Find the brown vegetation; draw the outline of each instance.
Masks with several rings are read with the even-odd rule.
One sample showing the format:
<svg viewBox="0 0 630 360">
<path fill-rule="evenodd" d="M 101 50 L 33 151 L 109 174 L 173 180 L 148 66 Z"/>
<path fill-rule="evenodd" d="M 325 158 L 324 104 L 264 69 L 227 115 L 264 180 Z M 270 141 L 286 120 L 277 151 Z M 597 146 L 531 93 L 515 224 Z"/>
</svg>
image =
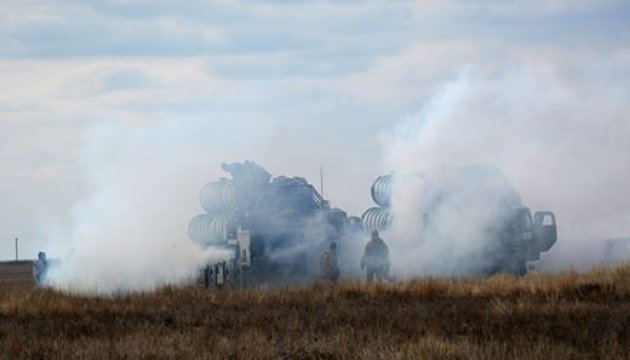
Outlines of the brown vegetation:
<svg viewBox="0 0 630 360">
<path fill-rule="evenodd" d="M 3 358 L 245 358 L 328 359 L 341 358 L 364 359 L 390 358 L 403 359 L 429 358 L 486 359 L 522 358 L 527 359 L 625 358 L 630 352 L 630 265 L 610 270 L 594 270 L 585 274 L 530 275 L 517 279 L 505 276 L 464 280 L 422 279 L 401 284 L 368 286 L 356 283 L 347 283 L 337 287 L 318 286 L 296 289 L 208 290 L 197 288 L 176 289 L 168 288 L 155 293 L 102 298 L 66 295 L 49 290 L 3 292 L 0 296 L 0 349 Z"/>
<path fill-rule="evenodd" d="M 35 286 L 35 282 L 32 269 L 33 263 L 32 261 L 6 261 L 4 262 L 0 262 L 0 291 L 5 290 L 14 290 L 29 289 Z"/>
</svg>

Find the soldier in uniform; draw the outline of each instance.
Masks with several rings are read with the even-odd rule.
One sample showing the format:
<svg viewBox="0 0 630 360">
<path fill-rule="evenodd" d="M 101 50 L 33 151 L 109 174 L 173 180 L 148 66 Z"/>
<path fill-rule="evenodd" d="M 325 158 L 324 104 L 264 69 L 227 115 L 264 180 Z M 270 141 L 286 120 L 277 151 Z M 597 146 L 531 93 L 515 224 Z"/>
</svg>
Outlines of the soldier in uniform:
<svg viewBox="0 0 630 360">
<path fill-rule="evenodd" d="M 361 269 L 367 268 L 367 282 L 370 283 L 376 278 L 377 280 L 388 279 L 388 273 L 390 264 L 389 259 L 389 250 L 383 239 L 381 239 L 377 230 L 374 230 L 371 235 L 371 240 L 366 245 L 364 255 L 361 261 Z"/>
<path fill-rule="evenodd" d="M 340 273 L 337 260 L 337 255 L 336 250 L 337 248 L 336 243 L 332 242 L 329 247 L 329 250 L 323 252 L 320 257 L 320 279 L 326 282 L 336 283 L 340 277 Z"/>
<path fill-rule="evenodd" d="M 44 279 L 47 270 L 47 266 L 46 253 L 44 252 L 39 252 L 38 254 L 38 258 L 33 264 L 33 274 L 35 278 L 37 283 L 41 283 Z"/>
</svg>

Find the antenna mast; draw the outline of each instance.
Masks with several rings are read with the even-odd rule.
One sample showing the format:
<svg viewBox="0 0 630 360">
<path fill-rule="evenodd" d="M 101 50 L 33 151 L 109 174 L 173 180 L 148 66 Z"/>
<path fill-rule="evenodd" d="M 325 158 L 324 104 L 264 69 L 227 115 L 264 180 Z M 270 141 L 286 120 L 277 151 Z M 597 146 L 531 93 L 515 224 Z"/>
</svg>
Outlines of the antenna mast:
<svg viewBox="0 0 630 360">
<path fill-rule="evenodd" d="M 323 166 L 320 166 L 320 192 L 322 197 L 324 197 L 324 188 L 323 171 Z"/>
</svg>

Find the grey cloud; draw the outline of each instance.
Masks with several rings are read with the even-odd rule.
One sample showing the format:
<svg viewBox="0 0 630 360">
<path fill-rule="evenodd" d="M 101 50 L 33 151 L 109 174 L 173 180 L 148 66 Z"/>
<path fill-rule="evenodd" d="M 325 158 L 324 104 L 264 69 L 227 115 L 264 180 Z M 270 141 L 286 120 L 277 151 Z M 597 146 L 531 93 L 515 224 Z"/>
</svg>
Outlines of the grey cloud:
<svg viewBox="0 0 630 360">
<path fill-rule="evenodd" d="M 124 70 L 116 71 L 106 74 L 103 78 L 103 88 L 107 90 L 120 90 L 144 88 L 155 84 L 156 83 L 155 79 L 146 73 L 138 69 L 126 69 Z"/>
<path fill-rule="evenodd" d="M 73 96 L 83 96 L 87 94 L 95 95 L 109 92 L 135 90 L 141 90 L 160 86 L 158 77 L 151 74 L 138 67 L 120 66 L 111 66 L 79 74 L 69 80 L 62 90 L 62 95 Z"/>
<path fill-rule="evenodd" d="M 399 6 L 386 6 L 382 9 L 373 6 L 354 11 L 346 10 L 336 14 L 330 11 L 342 9 L 341 5 L 328 4 L 322 7 L 311 6 L 297 10 L 271 8 L 269 4 L 265 6 L 239 3 L 185 3 L 176 7 L 171 3 L 123 3 L 117 2 L 84 4 L 76 2 L 63 2 L 58 6 L 53 6 L 49 3 L 41 6 L 14 6 L 10 22 L 2 28 L 0 36 L 13 46 L 4 48 L 0 55 L 8 56 L 30 56 L 63 57 L 111 55 L 130 56 L 148 55 L 171 56 L 210 54 L 271 52 L 290 50 L 318 52 L 327 50 L 328 44 L 333 37 L 346 37 L 348 45 L 355 41 L 361 42 L 363 36 L 369 35 L 374 43 L 385 41 L 391 43 L 404 18 L 405 9 Z M 372 47 L 376 55 L 384 48 L 380 47 Z M 30 14 L 48 14 L 34 17 Z M 390 34 L 385 38 L 379 33 Z M 208 37 L 209 32 L 217 35 Z"/>
<path fill-rule="evenodd" d="M 288 78 L 292 77 L 330 77 L 341 76 L 363 70 L 369 67 L 371 63 L 369 59 L 362 57 L 355 57 L 349 56 L 341 58 L 310 57 L 306 55 L 301 56 L 275 57 L 256 57 L 252 58 L 233 57 L 212 60 L 208 66 L 208 70 L 211 74 L 226 78 L 247 80 Z"/>
<path fill-rule="evenodd" d="M 462 39 L 499 42 L 509 47 L 524 46 L 548 46 L 572 48 L 581 46 L 588 47 L 617 46 L 620 42 L 630 37 L 627 24 L 630 17 L 630 4 L 617 0 L 582 2 L 560 0 L 542 4 L 538 1 L 496 1 L 484 2 L 462 1 L 443 1 L 427 0 L 418 2 L 413 14 L 413 27 L 418 39 L 440 39 L 449 40 Z"/>
</svg>

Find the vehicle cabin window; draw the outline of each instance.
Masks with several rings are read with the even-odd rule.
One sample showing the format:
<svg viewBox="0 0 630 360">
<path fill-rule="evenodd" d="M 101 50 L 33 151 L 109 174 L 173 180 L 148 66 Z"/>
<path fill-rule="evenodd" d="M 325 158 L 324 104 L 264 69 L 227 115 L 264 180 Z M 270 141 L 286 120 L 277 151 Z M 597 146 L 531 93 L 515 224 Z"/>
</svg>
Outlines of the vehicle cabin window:
<svg viewBox="0 0 630 360">
<path fill-rule="evenodd" d="M 550 215 L 545 215 L 543 219 L 542 224 L 544 226 L 548 226 L 553 225 L 553 217 Z"/>
</svg>

